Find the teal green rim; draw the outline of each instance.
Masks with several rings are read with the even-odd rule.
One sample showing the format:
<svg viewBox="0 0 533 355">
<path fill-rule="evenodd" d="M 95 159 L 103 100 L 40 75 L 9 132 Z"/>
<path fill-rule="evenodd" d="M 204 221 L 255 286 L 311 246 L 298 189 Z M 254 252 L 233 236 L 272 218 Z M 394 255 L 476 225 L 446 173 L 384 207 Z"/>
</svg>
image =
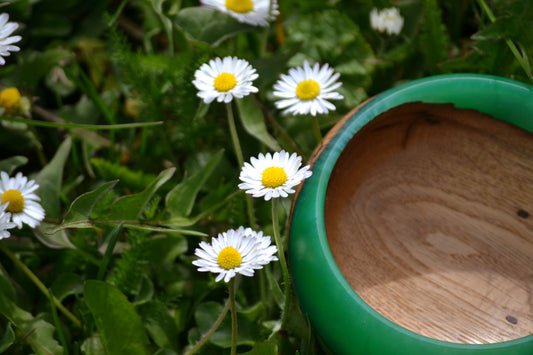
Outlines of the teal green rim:
<svg viewBox="0 0 533 355">
<path fill-rule="evenodd" d="M 448 74 L 416 80 L 389 90 L 376 97 L 353 114 L 320 154 L 312 167 L 313 175 L 305 181 L 295 201 L 289 233 L 289 262 L 296 292 L 301 308 L 325 346 L 335 354 L 448 354 L 533 355 L 533 335 L 509 341 L 489 344 L 464 344 L 442 341 L 423 336 L 405 329 L 382 316 L 363 301 L 351 287 L 337 266 L 329 248 L 324 223 L 324 204 L 329 178 L 337 161 L 345 146 L 358 131 L 376 116 L 394 107 L 408 102 L 453 103 L 457 108 L 478 110 L 533 133 L 533 87 L 513 80 L 493 76 L 474 74 Z"/>
</svg>

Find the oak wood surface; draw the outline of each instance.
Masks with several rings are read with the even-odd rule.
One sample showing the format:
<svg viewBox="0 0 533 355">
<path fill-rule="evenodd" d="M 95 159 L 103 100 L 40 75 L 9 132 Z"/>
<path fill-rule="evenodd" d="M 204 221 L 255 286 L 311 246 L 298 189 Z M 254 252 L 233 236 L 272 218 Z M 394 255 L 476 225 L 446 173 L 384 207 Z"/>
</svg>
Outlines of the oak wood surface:
<svg viewBox="0 0 533 355">
<path fill-rule="evenodd" d="M 383 316 L 412 331 L 436 339 L 462 343 L 492 343 L 520 338 L 533 333 L 533 215 L 533 151 L 533 134 L 475 111 L 454 109 L 452 105 L 412 103 L 391 110 L 379 116 L 357 133 L 340 156 L 329 181 L 325 205 L 326 232 L 332 253 L 342 273 L 361 298 Z"/>
</svg>

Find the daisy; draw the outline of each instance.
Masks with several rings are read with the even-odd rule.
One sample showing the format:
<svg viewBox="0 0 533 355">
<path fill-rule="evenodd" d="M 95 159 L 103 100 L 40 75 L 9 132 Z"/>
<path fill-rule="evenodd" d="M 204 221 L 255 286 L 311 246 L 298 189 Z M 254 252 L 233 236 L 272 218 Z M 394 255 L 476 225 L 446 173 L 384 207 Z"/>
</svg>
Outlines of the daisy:
<svg viewBox="0 0 533 355">
<path fill-rule="evenodd" d="M 37 202 L 41 199 L 33 192 L 39 187 L 34 180 L 29 180 L 19 172 L 14 178 L 10 178 L 6 172 L 0 172 L 0 196 L 2 204 L 7 204 L 6 211 L 11 213 L 12 222 L 20 229 L 24 222 L 32 228 L 39 225 L 44 218 L 45 213 L 43 207 Z"/>
<path fill-rule="evenodd" d="M 9 56 L 11 52 L 19 51 L 21 49 L 19 47 L 12 45 L 12 44 L 21 40 L 23 38 L 20 36 L 13 36 L 9 37 L 19 26 L 17 23 L 9 22 L 9 15 L 3 12 L 0 16 L 0 65 L 4 65 L 5 61 L 3 57 Z"/>
<path fill-rule="evenodd" d="M 204 242 L 200 242 L 199 247 L 195 251 L 195 255 L 199 258 L 191 263 L 199 267 L 197 271 L 204 272 L 218 273 L 215 281 L 217 282 L 223 279 L 227 283 L 232 278 L 238 274 L 249 276 L 253 276 L 255 270 L 260 269 L 271 261 L 277 259 L 274 255 L 278 249 L 274 246 L 270 246 L 270 237 L 264 237 L 260 234 L 254 232 L 241 226 L 236 230 L 231 229 L 218 235 L 212 239 L 211 243 Z"/>
<path fill-rule="evenodd" d="M 251 25 L 265 27 L 269 25 L 268 21 L 274 20 L 279 13 L 277 1 L 263 0 L 201 0 L 201 2 L 204 6 L 213 8 L 219 11 L 226 13 L 230 15 L 242 23 L 246 23 Z"/>
<path fill-rule="evenodd" d="M 8 204 L 0 204 L 0 239 L 8 238 L 10 236 L 10 232 L 6 230 L 12 228 L 13 228 L 17 225 L 14 223 L 10 222 L 11 217 L 11 213 L 7 212 L 5 212 L 7 205 Z"/>
<path fill-rule="evenodd" d="M 303 67 L 291 68 L 288 75 L 282 74 L 280 80 L 273 86 L 274 90 L 274 96 L 282 98 L 275 103 L 277 108 L 284 109 L 283 113 L 291 112 L 293 115 L 310 113 L 314 116 L 318 113 L 328 113 L 328 110 L 335 110 L 335 106 L 327 100 L 334 100 L 343 99 L 342 95 L 333 91 L 343 84 L 335 81 L 341 76 L 338 72 L 334 74 L 334 70 L 326 64 L 321 68 L 317 62 L 312 68 L 307 61 L 304 61 Z"/>
<path fill-rule="evenodd" d="M 372 28 L 380 32 L 386 32 L 390 35 L 394 34 L 397 35 L 399 34 L 403 26 L 404 20 L 400 14 L 398 8 L 392 7 L 394 8 L 389 8 L 379 11 L 375 8 L 371 11 L 370 16 L 370 23 Z"/>
<path fill-rule="evenodd" d="M 26 97 L 21 95 L 19 91 L 16 87 L 8 87 L 10 88 L 3 89 L 0 93 L 0 115 L 14 115 L 19 114 L 28 115 L 30 111 L 31 107 L 30 100 Z"/>
<path fill-rule="evenodd" d="M 210 103 L 216 99 L 219 102 L 229 103 L 234 98 L 241 98 L 253 92 L 254 93 L 258 91 L 257 87 L 252 86 L 252 81 L 259 77 L 255 69 L 245 60 L 234 57 L 225 57 L 224 59 L 216 58 L 208 63 L 204 63 L 195 73 L 195 79 L 193 83 L 199 91 L 197 95 L 204 100 L 205 103 Z"/>
<path fill-rule="evenodd" d="M 238 185 L 238 187 L 254 197 L 263 197 L 267 201 L 272 198 L 285 197 L 296 191 L 291 188 L 298 185 L 305 179 L 312 175 L 309 164 L 300 169 L 302 158 L 295 153 L 291 155 L 283 150 L 272 154 L 268 153 L 264 156 L 261 152 L 257 158 L 251 157 L 251 163 L 245 163 L 241 171 L 239 178 L 243 182 Z"/>
</svg>

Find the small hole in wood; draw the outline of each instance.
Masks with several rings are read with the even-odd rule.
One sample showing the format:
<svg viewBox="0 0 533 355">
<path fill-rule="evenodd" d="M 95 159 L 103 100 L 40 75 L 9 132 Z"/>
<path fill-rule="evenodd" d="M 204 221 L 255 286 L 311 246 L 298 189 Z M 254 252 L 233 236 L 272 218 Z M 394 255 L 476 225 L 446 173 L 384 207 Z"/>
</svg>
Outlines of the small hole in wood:
<svg viewBox="0 0 533 355">
<path fill-rule="evenodd" d="M 529 217 L 529 213 L 526 211 L 522 209 L 520 209 L 517 211 L 517 215 L 522 218 L 527 218 Z"/>
<path fill-rule="evenodd" d="M 509 323 L 513 324 L 517 324 L 518 322 L 518 320 L 514 317 L 510 315 L 509 315 L 505 317 L 507 318 L 506 319 Z"/>
</svg>

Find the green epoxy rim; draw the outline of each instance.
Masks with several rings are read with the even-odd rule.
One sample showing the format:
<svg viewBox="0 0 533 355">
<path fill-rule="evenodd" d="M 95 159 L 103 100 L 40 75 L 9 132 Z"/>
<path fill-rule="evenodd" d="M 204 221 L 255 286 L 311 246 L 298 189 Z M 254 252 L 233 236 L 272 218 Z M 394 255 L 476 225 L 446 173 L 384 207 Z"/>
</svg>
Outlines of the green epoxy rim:
<svg viewBox="0 0 533 355">
<path fill-rule="evenodd" d="M 474 74 L 451 74 L 430 77 L 410 82 L 384 92 L 365 105 L 349 118 L 337 134 L 322 151 L 312 167 L 313 175 L 305 181 L 295 201 L 289 233 L 289 261 L 295 288 L 302 310 L 325 345 L 333 354 L 438 354 L 533 355 L 533 335 L 509 341 L 489 344 L 464 344 L 442 341 L 423 336 L 403 328 L 382 316 L 363 301 L 351 287 L 340 271 L 330 251 L 326 235 L 323 210 L 329 178 L 339 156 L 352 137 L 366 124 L 375 117 L 393 107 L 406 103 L 420 101 L 428 103 L 452 103 L 458 108 L 478 110 L 533 133 L 533 86 L 508 79 L 493 76 Z"/>
</svg>

